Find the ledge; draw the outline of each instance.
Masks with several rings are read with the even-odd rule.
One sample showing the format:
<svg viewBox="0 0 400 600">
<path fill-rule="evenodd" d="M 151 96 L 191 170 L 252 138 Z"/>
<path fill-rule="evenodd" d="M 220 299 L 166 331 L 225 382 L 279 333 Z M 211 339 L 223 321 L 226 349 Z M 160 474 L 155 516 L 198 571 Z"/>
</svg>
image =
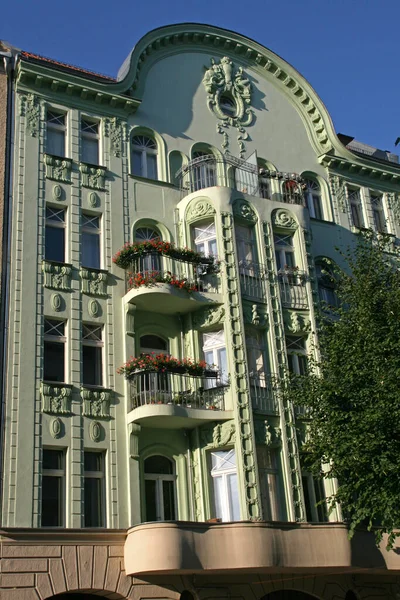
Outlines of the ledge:
<svg viewBox="0 0 400 600">
<path fill-rule="evenodd" d="M 210 421 L 224 421 L 233 419 L 233 411 L 229 410 L 216 410 L 186 407 L 182 405 L 166 404 L 148 404 L 131 410 L 127 415 L 127 423 L 135 422 L 143 425 L 147 427 L 167 429 L 192 429 Z"/>
<path fill-rule="evenodd" d="M 138 309 L 151 312 L 155 312 L 165 314 L 186 313 L 195 311 L 208 305 L 223 304 L 222 294 L 203 292 L 195 292 L 189 293 L 185 291 L 177 289 L 168 284 L 161 283 L 149 287 L 143 286 L 129 290 L 124 297 L 124 304 L 134 303 Z"/>
<path fill-rule="evenodd" d="M 400 557 L 396 550 L 391 552 L 376 548 L 373 533 L 358 532 L 350 543 L 347 526 L 341 523 L 312 524 L 306 523 L 258 523 L 246 522 L 224 523 L 164 522 L 138 525 L 129 530 L 124 550 L 126 574 L 134 576 L 196 573 L 225 574 L 232 573 L 262 573 L 281 572 L 286 570 L 330 572 L 337 570 L 343 573 L 354 572 L 400 571 Z"/>
</svg>

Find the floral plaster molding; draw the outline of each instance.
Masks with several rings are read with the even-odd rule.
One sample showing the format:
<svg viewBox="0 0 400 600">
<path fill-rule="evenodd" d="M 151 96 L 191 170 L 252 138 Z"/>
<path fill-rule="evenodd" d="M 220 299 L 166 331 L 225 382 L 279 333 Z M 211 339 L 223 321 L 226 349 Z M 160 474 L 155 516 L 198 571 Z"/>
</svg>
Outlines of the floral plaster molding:
<svg viewBox="0 0 400 600">
<path fill-rule="evenodd" d="M 72 266 L 68 264 L 58 264 L 44 260 L 42 263 L 42 271 L 44 274 L 44 287 L 52 289 L 70 291 L 71 289 L 71 280 Z"/>
<path fill-rule="evenodd" d="M 70 407 L 72 392 L 71 386 L 66 384 L 57 384 L 42 382 L 40 389 L 42 400 L 42 411 L 45 413 L 56 414 L 60 415 L 71 414 L 71 409 Z"/>
<path fill-rule="evenodd" d="M 67 183 L 71 183 L 72 160 L 68 158 L 59 157 L 48 154 L 44 154 L 44 160 L 46 171 L 46 178 L 57 181 Z M 61 199 L 61 197 L 57 199 Z"/>
<path fill-rule="evenodd" d="M 298 226 L 297 222 L 290 212 L 284 209 L 278 209 L 273 212 L 272 216 L 272 220 L 274 227 L 295 230 Z"/>
<path fill-rule="evenodd" d="M 243 221 L 247 223 L 253 224 L 257 222 L 258 218 L 256 213 L 252 206 L 245 200 L 238 199 L 233 202 L 233 213 L 236 219 Z"/>
<path fill-rule="evenodd" d="M 122 153 L 123 131 L 123 125 L 122 120 L 117 117 L 107 118 L 104 121 L 104 133 L 106 137 L 109 137 L 110 141 L 110 150 L 112 155 L 117 158 L 121 157 Z"/>
<path fill-rule="evenodd" d="M 88 188 L 98 190 L 105 190 L 105 181 L 107 168 L 103 167 L 96 166 L 85 163 L 80 163 L 79 168 L 82 175 L 82 186 Z"/>
<path fill-rule="evenodd" d="M 20 116 L 25 116 L 26 120 L 26 127 L 29 133 L 33 137 L 37 137 L 39 132 L 40 115 L 40 111 L 41 103 L 39 99 L 35 94 L 29 93 L 29 94 L 20 96 Z"/>
<path fill-rule="evenodd" d="M 86 417 L 99 418 L 110 418 L 110 408 L 112 393 L 112 391 L 108 389 L 103 389 L 95 390 L 90 388 L 82 387 L 80 392 L 83 403 L 82 415 Z"/>
<path fill-rule="evenodd" d="M 225 306 L 221 306 L 217 308 L 212 308 L 206 309 L 202 311 L 196 312 L 193 317 L 193 326 L 198 329 L 203 328 L 210 327 L 224 322 L 225 318 Z"/>
<path fill-rule="evenodd" d="M 81 281 L 81 292 L 89 295 L 102 296 L 107 296 L 107 288 L 108 272 L 85 268 L 86 267 L 81 267 L 80 271 Z"/>
<path fill-rule="evenodd" d="M 216 213 L 215 209 L 209 201 L 205 199 L 196 199 L 189 204 L 186 215 L 186 221 L 190 222 L 207 217 L 211 217 Z"/>
</svg>

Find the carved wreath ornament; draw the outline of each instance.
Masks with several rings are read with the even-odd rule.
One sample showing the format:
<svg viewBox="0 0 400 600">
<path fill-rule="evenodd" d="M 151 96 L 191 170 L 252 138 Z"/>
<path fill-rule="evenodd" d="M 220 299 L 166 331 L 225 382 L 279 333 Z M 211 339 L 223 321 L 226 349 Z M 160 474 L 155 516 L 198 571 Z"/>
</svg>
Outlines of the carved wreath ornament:
<svg viewBox="0 0 400 600">
<path fill-rule="evenodd" d="M 207 101 L 209 109 L 215 114 L 215 116 L 231 126 L 240 127 L 244 127 L 250 125 L 253 119 L 254 113 L 250 107 L 251 99 L 251 84 L 249 80 L 245 75 L 242 67 L 235 68 L 231 60 L 227 57 L 223 57 L 218 65 L 212 57 L 211 60 L 211 67 L 205 67 L 205 73 L 203 78 L 203 82 L 208 96 Z"/>
</svg>

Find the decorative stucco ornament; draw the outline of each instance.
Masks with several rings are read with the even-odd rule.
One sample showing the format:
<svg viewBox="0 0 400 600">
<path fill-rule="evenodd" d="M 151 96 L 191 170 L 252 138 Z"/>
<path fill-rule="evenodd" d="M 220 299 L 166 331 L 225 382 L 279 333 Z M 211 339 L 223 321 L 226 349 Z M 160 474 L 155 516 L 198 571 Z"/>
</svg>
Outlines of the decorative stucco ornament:
<svg viewBox="0 0 400 600">
<path fill-rule="evenodd" d="M 95 192 L 89 192 L 87 198 L 88 203 L 91 208 L 95 208 L 99 206 L 100 202 L 100 200 L 98 194 Z"/>
<path fill-rule="evenodd" d="M 309 319 L 303 315 L 299 315 L 297 312 L 293 311 L 286 319 L 287 324 L 286 326 L 289 331 L 294 334 L 300 335 L 301 334 L 308 334 L 311 328 L 311 324 Z"/>
<path fill-rule="evenodd" d="M 103 428 L 100 423 L 96 421 L 92 421 L 89 426 L 89 433 L 90 439 L 94 442 L 99 442 L 102 436 L 103 430 Z"/>
<path fill-rule="evenodd" d="M 253 223 L 257 222 L 257 216 L 252 206 L 245 200 L 238 199 L 233 202 L 233 213 L 235 218 L 249 223 Z"/>
<path fill-rule="evenodd" d="M 51 304 L 54 311 L 58 312 L 61 310 L 62 306 L 62 296 L 58 293 L 56 293 L 51 295 Z"/>
<path fill-rule="evenodd" d="M 190 203 L 187 212 L 186 220 L 189 222 L 208 216 L 215 215 L 215 209 L 210 202 L 206 199 L 197 199 Z"/>
<path fill-rule="evenodd" d="M 297 223 L 295 219 L 289 211 L 283 209 L 279 209 L 274 211 L 272 217 L 272 221 L 274 226 L 281 228 L 290 229 L 297 229 Z"/>
<path fill-rule="evenodd" d="M 206 309 L 200 312 L 195 313 L 193 319 L 193 324 L 195 328 L 210 327 L 220 323 L 224 322 L 225 312 L 225 306 L 221 306 L 217 308 L 212 308 Z"/>
<path fill-rule="evenodd" d="M 63 190 L 61 186 L 58 184 L 57 184 L 53 186 L 52 193 L 53 199 L 57 201 L 61 201 L 62 199 L 63 194 Z"/>
<path fill-rule="evenodd" d="M 25 116 L 26 122 L 26 127 L 29 133 L 33 137 L 37 137 L 39 132 L 40 110 L 40 103 L 39 99 L 35 94 L 29 93 L 29 94 L 20 96 L 20 115 Z"/>
<path fill-rule="evenodd" d="M 49 427 L 51 436 L 55 439 L 62 437 L 63 433 L 63 425 L 61 420 L 57 417 L 53 419 L 52 419 Z"/>
<path fill-rule="evenodd" d="M 98 301 L 94 299 L 90 299 L 88 303 L 88 311 L 90 315 L 90 316 L 94 317 L 94 318 L 99 316 L 100 310 L 100 305 Z"/>
</svg>

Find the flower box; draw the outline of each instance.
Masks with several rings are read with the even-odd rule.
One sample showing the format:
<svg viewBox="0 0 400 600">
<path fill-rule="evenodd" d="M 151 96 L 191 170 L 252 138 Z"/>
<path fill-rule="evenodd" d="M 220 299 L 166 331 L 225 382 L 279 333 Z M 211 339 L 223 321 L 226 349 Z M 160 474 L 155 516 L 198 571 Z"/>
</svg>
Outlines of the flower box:
<svg viewBox="0 0 400 600">
<path fill-rule="evenodd" d="M 213 365 L 209 365 L 204 361 L 195 361 L 191 359 L 185 358 L 181 360 L 170 356 L 166 354 L 154 354 L 156 353 L 146 354 L 141 353 L 138 357 L 133 357 L 117 370 L 118 373 L 123 375 L 128 379 L 132 379 L 136 374 L 148 372 L 173 373 L 196 377 L 217 378 L 219 372 Z"/>
</svg>

